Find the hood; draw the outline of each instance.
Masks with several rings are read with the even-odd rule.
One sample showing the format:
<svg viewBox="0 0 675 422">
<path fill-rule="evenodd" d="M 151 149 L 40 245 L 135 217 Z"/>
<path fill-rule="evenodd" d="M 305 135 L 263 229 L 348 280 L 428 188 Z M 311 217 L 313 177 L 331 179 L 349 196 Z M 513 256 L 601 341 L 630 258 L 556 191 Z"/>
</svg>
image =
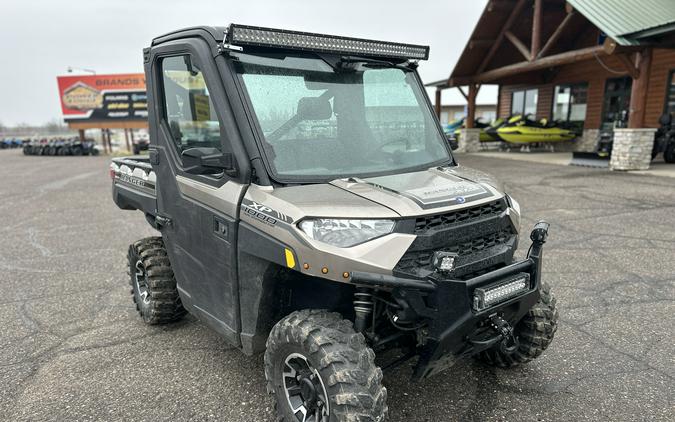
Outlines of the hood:
<svg viewBox="0 0 675 422">
<path fill-rule="evenodd" d="M 486 174 L 459 166 L 450 168 L 433 168 L 422 171 L 361 179 L 353 178 L 335 180 L 329 183 L 335 186 L 384 206 L 403 216 L 413 216 L 443 212 L 450 210 L 488 202 L 503 196 L 503 192 L 494 186 L 498 184 Z"/>
</svg>

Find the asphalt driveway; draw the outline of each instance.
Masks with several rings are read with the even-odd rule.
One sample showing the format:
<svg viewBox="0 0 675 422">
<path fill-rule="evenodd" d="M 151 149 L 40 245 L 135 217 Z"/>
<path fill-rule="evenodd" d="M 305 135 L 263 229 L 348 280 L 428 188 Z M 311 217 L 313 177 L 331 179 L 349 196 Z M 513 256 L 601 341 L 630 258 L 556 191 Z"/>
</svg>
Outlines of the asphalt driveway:
<svg viewBox="0 0 675 422">
<path fill-rule="evenodd" d="M 159 328 L 145 326 L 134 312 L 127 282 L 125 252 L 130 242 L 153 233 L 140 212 L 120 211 L 111 201 L 106 157 L 24 157 L 18 150 L 0 151 L 0 346 L 0 421 L 173 420 L 273 421 L 272 405 L 265 391 L 261 357 L 248 358 L 233 348 L 191 316 L 179 323 Z M 510 193 L 522 203 L 525 228 L 543 217 L 553 224 L 545 255 L 544 274 L 558 298 L 561 321 L 555 341 L 539 360 L 511 371 L 494 370 L 472 362 L 460 364 L 440 376 L 415 384 L 408 384 L 409 366 L 385 375 L 392 421 L 513 420 L 525 421 L 574 420 L 675 420 L 675 183 L 672 179 L 472 156 L 460 158 L 462 164 L 488 171 L 506 181 Z"/>
</svg>

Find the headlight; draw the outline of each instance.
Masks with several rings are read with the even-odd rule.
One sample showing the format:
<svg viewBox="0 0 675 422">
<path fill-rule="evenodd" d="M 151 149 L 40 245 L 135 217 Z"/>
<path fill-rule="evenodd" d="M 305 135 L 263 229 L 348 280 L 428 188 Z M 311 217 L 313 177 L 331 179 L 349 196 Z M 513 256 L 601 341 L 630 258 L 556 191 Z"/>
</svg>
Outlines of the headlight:
<svg viewBox="0 0 675 422">
<path fill-rule="evenodd" d="M 341 219 L 305 219 L 299 223 L 300 229 L 308 236 L 312 239 L 334 246 L 341 247 L 350 247 L 381 236 L 391 233 L 395 224 L 392 220 L 377 219 L 363 220 Z"/>
</svg>

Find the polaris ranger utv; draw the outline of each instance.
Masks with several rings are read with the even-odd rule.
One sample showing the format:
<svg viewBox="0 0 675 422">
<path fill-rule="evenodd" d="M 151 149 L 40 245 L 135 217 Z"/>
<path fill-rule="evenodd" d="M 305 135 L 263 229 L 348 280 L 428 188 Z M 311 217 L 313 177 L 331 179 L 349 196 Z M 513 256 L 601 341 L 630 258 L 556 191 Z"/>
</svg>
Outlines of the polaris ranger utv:
<svg viewBox="0 0 675 422">
<path fill-rule="evenodd" d="M 191 312 L 248 355 L 264 351 L 265 375 L 281 421 L 381 421 L 387 417 L 386 391 L 374 355 L 385 369 L 414 358 L 413 379 L 425 378 L 452 365 L 456 360 L 473 356 L 497 367 L 511 367 L 537 358 L 551 343 L 558 324 L 554 298 L 541 278 L 542 252 L 549 224 L 539 222 L 530 233 L 531 246 L 525 260 L 513 261 L 520 230 L 520 207 L 493 178 L 457 165 L 415 68 L 428 56 L 428 47 L 238 25 L 223 28 L 199 27 L 177 31 L 154 39 L 144 55 L 149 104 L 150 156 L 112 159 L 113 199 L 121 209 L 140 210 L 161 236 L 142 239 L 129 246 L 128 257 L 133 299 L 146 324 L 169 323 Z"/>
</svg>

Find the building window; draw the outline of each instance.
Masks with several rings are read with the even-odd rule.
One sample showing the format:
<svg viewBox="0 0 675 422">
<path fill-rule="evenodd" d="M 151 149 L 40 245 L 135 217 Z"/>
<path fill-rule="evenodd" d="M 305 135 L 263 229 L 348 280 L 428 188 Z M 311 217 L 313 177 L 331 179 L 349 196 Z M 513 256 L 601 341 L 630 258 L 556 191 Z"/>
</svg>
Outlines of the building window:
<svg viewBox="0 0 675 422">
<path fill-rule="evenodd" d="M 481 112 L 479 117 L 483 120 L 481 121 L 488 123 L 494 121 L 496 118 L 496 111 L 484 111 L 482 112 Z"/>
<path fill-rule="evenodd" d="M 675 114 L 675 70 L 671 70 L 669 74 L 668 82 L 667 83 L 666 102 L 665 106 L 664 113 L 668 113 L 672 115 Z"/>
<path fill-rule="evenodd" d="M 553 119 L 556 120 L 571 122 L 583 122 L 586 116 L 587 102 L 587 96 L 588 86 L 585 82 L 581 84 L 567 85 L 559 85 L 555 87 L 554 96 L 553 113 Z"/>
<path fill-rule="evenodd" d="M 514 115 L 536 115 L 538 93 L 538 89 L 530 89 L 526 90 L 512 91 L 511 114 Z"/>
</svg>

